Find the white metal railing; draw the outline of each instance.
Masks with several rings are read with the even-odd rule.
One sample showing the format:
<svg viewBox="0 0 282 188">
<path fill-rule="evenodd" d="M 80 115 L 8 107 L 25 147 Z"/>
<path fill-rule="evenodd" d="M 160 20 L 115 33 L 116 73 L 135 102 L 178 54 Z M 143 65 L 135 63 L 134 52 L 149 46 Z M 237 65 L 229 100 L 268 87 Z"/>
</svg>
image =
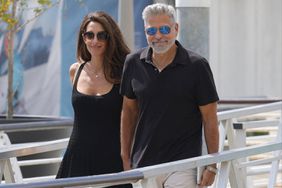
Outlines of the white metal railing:
<svg viewBox="0 0 282 188">
<path fill-rule="evenodd" d="M 16 157 L 30 155 L 51 151 L 53 151 L 61 149 L 65 149 L 68 141 L 68 139 L 59 140 L 55 141 L 53 140 L 45 142 L 39 142 L 35 140 L 31 143 L 11 144 L 9 137 L 7 133 L 20 132 L 26 132 L 43 130 L 44 132 L 49 130 L 62 129 L 72 128 L 73 120 L 69 118 L 60 117 L 38 116 L 22 116 L 16 115 L 13 119 L 9 121 L 2 117 L 1 116 L 0 123 L 0 151 L 1 158 L 0 165 L 0 177 L 2 173 L 5 179 L 5 183 L 10 183 L 17 182 L 41 180 L 47 179 L 47 177 L 50 179 L 54 179 L 54 176 L 48 176 L 24 179 L 20 167 L 27 166 L 32 166 L 39 165 L 61 163 L 61 157 L 46 158 L 38 159 L 25 159 L 20 161 L 19 162 Z M 32 136 L 36 133 L 32 133 L 31 137 L 38 137 L 34 139 L 42 139 L 37 136 Z M 36 169 L 48 169 L 44 166 L 41 166 Z M 58 133 L 65 135 L 68 131 L 63 131 L 66 133 Z M 24 135 L 30 135 L 29 133 Z M 56 155 L 53 152 L 52 155 Z M 17 156 L 15 157 L 10 157 L 12 156 Z"/>
<path fill-rule="evenodd" d="M 229 149 L 234 149 L 239 148 L 246 147 L 247 142 L 251 138 L 257 139 L 262 137 L 246 137 L 246 133 L 247 129 L 256 127 L 265 127 L 274 126 L 278 127 L 276 137 L 271 141 L 277 142 L 281 141 L 282 132 L 281 117 L 282 101 L 273 103 L 262 105 L 253 106 L 239 109 L 224 111 L 218 113 L 218 119 L 220 120 L 221 134 L 220 147 L 220 151 L 222 151 L 226 143 L 225 138 L 227 135 L 227 143 Z M 250 157 L 246 157 L 237 160 L 231 164 L 229 172 L 229 178 L 231 187 L 254 187 L 253 182 L 249 182 L 247 176 L 251 175 L 250 170 L 246 167 L 252 165 L 248 161 Z M 282 147 L 279 151 L 273 153 L 273 157 L 270 161 L 277 161 L 269 165 L 268 166 L 268 172 L 270 172 L 268 183 L 268 187 L 274 187 L 274 186 L 279 168 L 279 159 L 275 160 L 278 155 L 282 155 L 281 154 Z M 275 111 L 279 111 L 280 119 L 269 120 L 238 122 L 239 118 L 250 116 L 256 114 L 260 114 Z M 241 163 L 245 163 L 245 168 L 239 168 Z M 258 173 L 259 169 L 252 171 Z M 265 171 L 261 171 L 260 174 L 267 172 Z M 271 138 L 263 137 L 265 138 L 269 139 Z"/>
<path fill-rule="evenodd" d="M 164 173 L 170 173 L 179 170 L 183 170 L 188 169 L 195 168 L 199 166 L 203 166 L 215 163 L 225 163 L 230 165 L 231 162 L 236 159 L 258 154 L 272 151 L 281 150 L 282 146 L 282 142 L 278 142 L 280 143 L 275 143 L 258 146 L 253 146 L 225 151 L 216 154 L 212 154 L 168 163 L 140 168 L 124 172 L 117 173 L 113 174 L 100 175 L 83 177 L 71 178 L 66 178 L 47 181 L 31 183 L 27 183 L 23 184 L 21 183 L 0 185 L 0 187 L 8 187 L 21 188 L 30 188 L 34 187 L 41 188 L 50 187 L 56 187 L 85 186 L 90 185 L 94 187 L 115 185 L 125 183 L 133 183 L 139 180 L 142 180 L 154 177 Z M 217 180 L 218 178 L 218 186 L 219 188 L 227 185 L 227 179 L 221 177 L 227 176 L 224 174 L 219 174 Z"/>
<path fill-rule="evenodd" d="M 28 122 L 24 122 L 18 123 L 20 122 L 14 123 L 8 123 L 0 124 L 0 131 L 11 132 L 29 131 L 42 130 L 59 129 L 63 129 L 72 127 L 73 121 L 72 119 L 68 119 L 64 118 L 66 119 L 57 119 L 46 121 L 47 120 Z"/>
<path fill-rule="evenodd" d="M 255 164 L 255 161 L 250 162 L 246 159 L 252 155 L 263 154 L 269 152 L 273 152 L 273 157 L 267 160 L 271 163 L 270 176 L 268 185 L 273 187 L 275 183 L 276 177 L 279 170 L 279 164 L 282 148 L 281 139 L 281 115 L 282 101 L 270 104 L 248 107 L 240 109 L 218 112 L 218 118 L 220 122 L 220 151 L 218 154 L 206 155 L 200 157 L 153 166 L 137 169 L 131 171 L 107 175 L 103 175 L 87 177 L 72 178 L 42 182 L 24 184 L 27 187 L 38 187 L 42 186 L 55 187 L 85 185 L 95 184 L 96 185 L 114 185 L 127 182 L 134 182 L 138 180 L 144 180 L 166 172 L 172 172 L 181 169 L 188 169 L 203 166 L 217 162 L 221 164 L 219 167 L 219 174 L 214 185 L 217 188 L 226 187 L 228 180 L 232 188 L 235 187 L 247 187 L 246 179 L 247 173 L 247 167 Z M 246 125 L 256 126 L 250 122 L 241 124 L 245 128 L 237 129 L 233 127 L 233 123 L 238 123 L 238 118 L 261 113 L 271 112 L 273 111 L 280 111 L 280 121 L 274 120 L 280 124 L 278 125 L 270 121 L 274 126 L 278 126 L 278 132 L 275 142 L 269 143 L 266 145 L 257 145 L 249 147 L 245 147 L 246 141 Z M 259 126 L 265 125 L 270 126 L 267 119 L 266 122 L 257 122 Z M 229 151 L 222 151 L 226 148 L 225 141 L 227 135 L 228 147 Z M 23 184 L 14 184 L 10 186 L 13 186 L 23 187 Z M 7 158 L 0 158 L 1 161 L 13 156 L 4 156 Z M 14 157 L 17 157 L 21 152 L 15 153 Z M 243 182 L 238 180 L 243 177 Z M 36 130 L 36 125 L 32 128 Z M 0 147 L 0 153 L 3 151 Z M 26 155 L 23 151 L 22 155 Z"/>
</svg>

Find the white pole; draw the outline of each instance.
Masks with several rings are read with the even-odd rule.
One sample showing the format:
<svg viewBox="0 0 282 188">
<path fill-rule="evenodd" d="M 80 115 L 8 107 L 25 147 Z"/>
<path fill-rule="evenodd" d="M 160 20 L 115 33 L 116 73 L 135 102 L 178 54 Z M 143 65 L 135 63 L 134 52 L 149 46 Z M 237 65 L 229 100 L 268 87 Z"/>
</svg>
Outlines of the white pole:
<svg viewBox="0 0 282 188">
<path fill-rule="evenodd" d="M 179 28 L 178 39 L 182 44 L 185 47 L 192 50 L 208 59 L 209 59 L 209 11 L 211 4 L 211 0 L 175 0 L 175 4 L 177 15 L 177 21 L 180 27 Z"/>
<path fill-rule="evenodd" d="M 134 24 L 133 5 L 133 0 L 119 0 L 118 19 L 118 23 L 125 39 L 128 45 L 131 50 L 134 50 Z"/>
</svg>

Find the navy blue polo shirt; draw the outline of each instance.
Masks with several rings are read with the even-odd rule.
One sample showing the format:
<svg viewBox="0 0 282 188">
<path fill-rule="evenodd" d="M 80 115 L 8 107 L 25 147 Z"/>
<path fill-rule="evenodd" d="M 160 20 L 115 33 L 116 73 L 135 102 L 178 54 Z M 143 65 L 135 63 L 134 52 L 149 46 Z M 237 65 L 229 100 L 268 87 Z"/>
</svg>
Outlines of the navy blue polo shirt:
<svg viewBox="0 0 282 188">
<path fill-rule="evenodd" d="M 131 99 L 136 99 L 139 106 L 139 113 L 131 157 L 133 168 L 146 166 L 188 158 L 195 157 L 201 155 L 202 141 L 202 119 L 199 107 L 219 100 L 210 67 L 206 59 L 197 54 L 183 48 L 180 43 L 176 40 L 177 50 L 176 55 L 172 63 L 159 72 L 152 62 L 152 49 L 148 47 L 127 56 L 124 67 L 120 91 L 121 94 L 126 96 Z"/>
</svg>

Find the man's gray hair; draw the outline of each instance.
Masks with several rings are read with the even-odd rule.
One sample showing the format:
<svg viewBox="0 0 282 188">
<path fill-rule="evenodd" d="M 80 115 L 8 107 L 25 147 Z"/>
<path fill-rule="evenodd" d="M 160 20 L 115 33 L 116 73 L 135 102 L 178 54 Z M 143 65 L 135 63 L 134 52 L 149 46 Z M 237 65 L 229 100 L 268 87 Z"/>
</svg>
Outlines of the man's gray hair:
<svg viewBox="0 0 282 188">
<path fill-rule="evenodd" d="M 175 10 L 173 6 L 161 3 L 158 3 L 150 5 L 146 6 L 142 13 L 142 17 L 144 21 L 145 25 L 146 24 L 149 18 L 149 17 L 161 15 L 166 15 L 170 17 L 171 21 L 171 22 L 175 23 L 176 21 L 176 14 Z"/>
</svg>

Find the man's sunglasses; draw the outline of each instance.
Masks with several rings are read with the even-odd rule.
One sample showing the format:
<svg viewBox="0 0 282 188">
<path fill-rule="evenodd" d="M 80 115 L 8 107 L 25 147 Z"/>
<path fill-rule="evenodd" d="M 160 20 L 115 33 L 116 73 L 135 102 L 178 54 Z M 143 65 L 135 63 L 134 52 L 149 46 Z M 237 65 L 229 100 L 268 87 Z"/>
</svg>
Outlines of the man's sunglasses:
<svg viewBox="0 0 282 188">
<path fill-rule="evenodd" d="M 97 33 L 96 36 L 98 40 L 104 40 L 104 41 L 108 39 L 109 37 L 108 33 L 105 31 L 101 31 Z M 94 33 L 91 31 L 83 33 L 83 37 L 84 37 L 89 40 L 93 40 L 95 37 L 95 33 Z"/>
<path fill-rule="evenodd" d="M 168 26 L 160 26 L 159 28 L 155 27 L 150 27 L 145 30 L 147 34 L 148 35 L 152 36 L 156 34 L 159 29 L 159 31 L 160 33 L 166 35 L 170 33 L 171 32 L 171 28 Z"/>
</svg>

